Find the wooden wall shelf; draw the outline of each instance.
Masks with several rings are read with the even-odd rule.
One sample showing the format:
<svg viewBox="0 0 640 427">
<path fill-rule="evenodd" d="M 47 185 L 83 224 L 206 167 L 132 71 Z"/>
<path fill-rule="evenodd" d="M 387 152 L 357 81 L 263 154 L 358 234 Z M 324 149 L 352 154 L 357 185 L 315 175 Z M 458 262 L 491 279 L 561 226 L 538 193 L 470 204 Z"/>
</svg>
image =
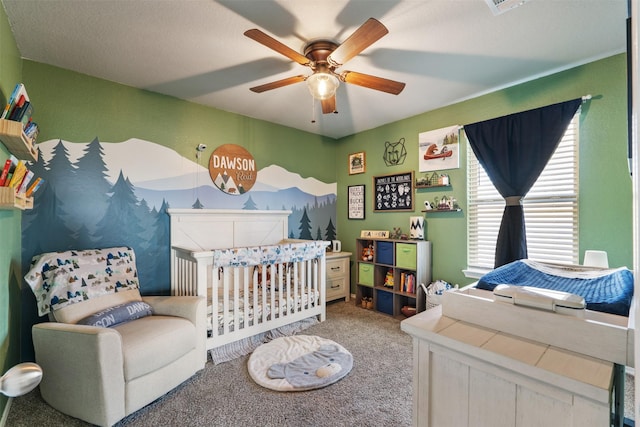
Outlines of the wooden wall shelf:
<svg viewBox="0 0 640 427">
<path fill-rule="evenodd" d="M 433 189 L 437 188 L 441 189 L 446 188 L 451 188 L 451 185 L 449 184 L 445 185 L 416 185 L 416 189 Z"/>
<path fill-rule="evenodd" d="M 0 119 L 0 140 L 15 157 L 22 160 L 37 161 L 38 157 L 38 152 L 33 142 L 24 134 L 21 122 L 12 121 L 10 120 Z"/>
<path fill-rule="evenodd" d="M 16 195 L 15 188 L 7 187 L 0 187 L 0 209 L 4 210 L 17 208 L 22 210 L 33 209 L 33 197 L 27 197 L 23 194 L 19 195 Z"/>
<path fill-rule="evenodd" d="M 430 210 L 423 210 L 420 212 L 427 213 L 433 213 L 452 212 L 458 212 L 462 210 L 463 209 L 432 209 Z"/>
</svg>

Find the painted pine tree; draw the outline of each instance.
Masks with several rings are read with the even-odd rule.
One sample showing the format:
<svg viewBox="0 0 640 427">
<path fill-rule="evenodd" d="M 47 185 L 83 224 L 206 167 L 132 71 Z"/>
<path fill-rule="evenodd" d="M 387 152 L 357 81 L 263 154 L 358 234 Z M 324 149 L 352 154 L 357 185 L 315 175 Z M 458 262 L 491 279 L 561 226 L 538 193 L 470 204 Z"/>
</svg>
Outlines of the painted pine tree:
<svg viewBox="0 0 640 427">
<path fill-rule="evenodd" d="M 302 217 L 300 221 L 300 228 L 299 226 L 300 233 L 299 238 L 302 239 L 309 240 L 313 240 L 311 233 L 311 222 L 307 214 L 307 211 L 305 207 Z"/>
<path fill-rule="evenodd" d="M 200 201 L 198 197 L 192 206 L 193 209 L 203 209 L 204 207 L 204 206 Z"/>
<path fill-rule="evenodd" d="M 252 196 L 249 196 L 243 207 L 244 210 L 257 210 L 258 208 L 257 206 L 251 197 Z"/>
<path fill-rule="evenodd" d="M 331 218 L 329 218 L 329 222 L 327 227 L 326 229 L 325 240 L 329 240 L 329 241 L 337 239 L 336 238 L 336 231 Z"/>
</svg>

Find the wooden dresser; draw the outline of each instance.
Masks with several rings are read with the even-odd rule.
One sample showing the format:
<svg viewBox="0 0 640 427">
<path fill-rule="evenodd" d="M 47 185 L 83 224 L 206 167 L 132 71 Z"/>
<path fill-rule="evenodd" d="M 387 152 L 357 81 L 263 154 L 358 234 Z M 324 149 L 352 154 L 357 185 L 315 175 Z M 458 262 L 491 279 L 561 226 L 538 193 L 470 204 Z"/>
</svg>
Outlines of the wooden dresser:
<svg viewBox="0 0 640 427">
<path fill-rule="evenodd" d="M 348 302 L 350 298 L 350 258 L 352 254 L 351 252 L 327 252 L 326 257 L 326 301 L 330 301 L 343 298 Z"/>
</svg>

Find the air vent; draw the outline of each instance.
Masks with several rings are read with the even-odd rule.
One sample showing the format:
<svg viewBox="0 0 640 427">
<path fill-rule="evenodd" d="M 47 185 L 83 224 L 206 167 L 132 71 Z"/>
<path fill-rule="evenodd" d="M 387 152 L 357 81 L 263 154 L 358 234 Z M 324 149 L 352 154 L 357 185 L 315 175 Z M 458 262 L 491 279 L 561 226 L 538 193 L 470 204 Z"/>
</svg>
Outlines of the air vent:
<svg viewBox="0 0 640 427">
<path fill-rule="evenodd" d="M 530 0 L 485 0 L 494 15 L 498 15 L 508 11 L 524 4 Z"/>
</svg>

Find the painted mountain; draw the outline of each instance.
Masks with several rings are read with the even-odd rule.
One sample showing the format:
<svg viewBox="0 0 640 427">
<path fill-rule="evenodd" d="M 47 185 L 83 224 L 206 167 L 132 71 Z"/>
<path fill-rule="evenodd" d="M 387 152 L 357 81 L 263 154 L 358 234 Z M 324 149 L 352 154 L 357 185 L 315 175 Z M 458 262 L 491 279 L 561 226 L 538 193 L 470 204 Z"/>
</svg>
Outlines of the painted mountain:
<svg viewBox="0 0 640 427">
<path fill-rule="evenodd" d="M 256 183 L 249 192 L 232 196 L 221 191 L 214 185 L 206 167 L 208 159 L 187 159 L 171 149 L 152 142 L 134 139 L 119 143 L 104 143 L 96 139 L 89 143 L 77 143 L 58 140 L 47 141 L 37 144 L 40 151 L 39 161 L 29 167 L 39 176 L 45 178 L 45 185 L 35 194 L 34 209 L 23 214 L 23 265 L 28 266 L 32 256 L 42 252 L 99 247 L 128 246 L 135 248 L 143 293 L 167 293 L 169 288 L 169 218 L 166 212 L 167 208 L 184 208 L 290 210 L 289 225 L 289 237 L 308 239 L 334 239 L 336 235 L 336 183 L 324 183 L 314 178 L 304 178 L 277 165 L 271 165 L 258 170 Z"/>
</svg>

